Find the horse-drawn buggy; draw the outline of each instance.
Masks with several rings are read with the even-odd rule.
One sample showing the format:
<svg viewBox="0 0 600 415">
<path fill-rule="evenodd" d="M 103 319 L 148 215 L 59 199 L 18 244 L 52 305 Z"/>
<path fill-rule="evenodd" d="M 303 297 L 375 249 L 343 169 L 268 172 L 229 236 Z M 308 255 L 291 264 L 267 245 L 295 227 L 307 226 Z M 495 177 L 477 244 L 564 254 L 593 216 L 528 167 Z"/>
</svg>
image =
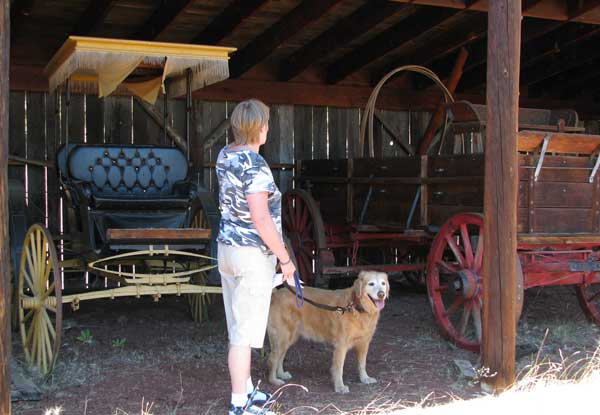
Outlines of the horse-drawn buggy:
<svg viewBox="0 0 600 415">
<path fill-rule="evenodd" d="M 187 141 L 172 147 L 125 144 L 84 144 L 81 137 L 70 137 L 66 128 L 56 155 L 56 171 L 65 212 L 65 228 L 68 232 L 53 234 L 42 224 L 33 224 L 24 235 L 20 260 L 16 265 L 18 320 L 26 359 L 46 374 L 52 370 L 61 344 L 62 306 L 69 303 L 76 310 L 84 300 L 130 296 L 152 296 L 157 302 L 162 295 L 188 295 L 192 317 L 198 318 L 202 315 L 206 294 L 222 292 L 220 287 L 208 284 L 215 267 L 216 247 L 213 242 L 218 228 L 218 212 L 208 192 L 192 179 L 189 152 L 190 108 L 188 104 Z M 165 81 L 169 79 L 167 91 L 178 96 L 186 92 L 191 102 L 191 90 L 227 77 L 229 48 L 71 37 L 47 66 L 52 92 L 66 94 L 65 117 L 68 124 L 71 87 L 92 89 L 104 97 L 117 88 L 125 88 L 149 101 L 153 101 Z M 85 280 L 86 284 L 72 283 Z"/>
<path fill-rule="evenodd" d="M 425 283 L 434 314 L 444 335 L 461 347 L 475 351 L 479 350 L 482 332 L 482 291 L 485 287 L 485 278 L 482 274 L 483 242 L 483 220 L 485 120 L 485 107 L 454 101 L 446 94 L 447 121 L 440 138 L 424 155 L 418 155 L 410 144 L 405 143 L 406 156 L 394 158 L 368 158 L 297 161 L 296 188 L 284 194 L 284 228 L 290 238 L 303 278 L 316 284 L 325 284 L 333 276 L 353 274 L 362 269 L 377 269 Z M 518 239 L 517 304 L 522 306 L 523 290 L 534 286 L 573 285 L 576 289 L 582 308 L 596 323 L 600 323 L 600 199 L 598 171 L 600 164 L 600 136 L 587 135 L 577 124 L 577 115 L 574 111 L 522 110 L 520 114 L 518 146 L 519 158 Z M 363 127 L 367 125 L 377 94 L 363 115 Z M 362 143 L 366 140 L 363 128 Z"/>
</svg>

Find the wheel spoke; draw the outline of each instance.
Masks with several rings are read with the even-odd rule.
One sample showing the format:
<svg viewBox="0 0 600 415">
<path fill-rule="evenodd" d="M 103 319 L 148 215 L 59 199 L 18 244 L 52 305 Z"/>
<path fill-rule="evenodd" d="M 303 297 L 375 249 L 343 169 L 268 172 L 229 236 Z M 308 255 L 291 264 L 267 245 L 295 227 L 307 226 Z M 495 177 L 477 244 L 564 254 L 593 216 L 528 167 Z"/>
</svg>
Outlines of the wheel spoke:
<svg viewBox="0 0 600 415">
<path fill-rule="evenodd" d="M 54 313 L 55 315 L 57 311 L 56 308 L 50 305 L 46 304 L 44 304 L 44 308 Z"/>
<path fill-rule="evenodd" d="M 454 300 L 450 307 L 446 310 L 446 316 L 449 317 L 456 312 L 459 308 L 464 302 L 465 301 L 464 297 L 460 296 L 457 296 Z"/>
<path fill-rule="evenodd" d="M 474 257 L 471 244 L 469 235 L 466 224 L 462 223 L 460 226 L 461 236 L 464 248 L 466 263 L 470 269 L 473 265 L 473 261 Z"/>
<path fill-rule="evenodd" d="M 313 256 L 313 251 L 312 247 L 307 246 L 309 245 L 303 244 L 301 248 L 301 252 L 305 253 L 307 255 L 312 258 Z"/>
<path fill-rule="evenodd" d="M 477 299 L 475 300 L 473 304 L 472 311 L 473 322 L 475 330 L 476 337 L 478 342 L 481 343 L 482 337 L 482 330 L 481 309 Z"/>
<path fill-rule="evenodd" d="M 45 311 L 43 312 L 44 318 L 44 319 L 53 338 L 56 338 L 56 334 L 54 326 L 47 312 Z"/>
<path fill-rule="evenodd" d="M 47 283 L 49 279 L 49 276 L 52 270 L 53 266 L 52 262 L 49 258 L 46 262 L 44 273 L 43 282 L 44 287 Z"/>
<path fill-rule="evenodd" d="M 304 205 L 303 208 L 302 214 L 299 221 L 299 226 L 298 224 L 299 229 L 304 229 L 307 225 L 308 220 L 309 216 L 309 210 L 307 205 Z"/>
<path fill-rule="evenodd" d="M 37 289 L 38 288 L 34 286 L 32 277 L 29 274 L 26 267 L 24 267 L 22 271 L 25 279 L 35 297 L 36 296 L 38 295 Z"/>
<path fill-rule="evenodd" d="M 472 305 L 470 302 L 466 302 L 463 311 L 459 325 L 459 332 L 461 336 L 465 337 L 465 335 L 471 315 L 471 311 Z"/>
<path fill-rule="evenodd" d="M 287 204 L 288 210 L 288 214 L 290 230 L 293 231 L 297 231 L 297 224 L 296 224 L 294 219 L 295 219 L 294 207 L 292 201 L 289 201 L 291 202 Z M 297 208 L 297 204 L 296 202 L 296 206 Z"/>
<path fill-rule="evenodd" d="M 297 199 L 296 206 L 294 213 L 295 213 L 294 221 L 300 230 L 299 223 L 300 225 L 300 223 L 302 211 L 306 208 L 305 204 L 303 202 L 297 203 L 299 202 Z"/>
<path fill-rule="evenodd" d="M 441 260 L 437 262 L 438 266 L 442 268 L 447 272 L 453 274 L 455 274 L 459 272 L 459 267 L 456 267 L 458 266 L 446 262 L 442 260 Z"/>
<path fill-rule="evenodd" d="M 465 260 L 459 248 L 451 235 L 447 235 L 446 234 L 445 239 L 449 247 L 453 253 L 455 257 L 461 268 L 465 268 Z"/>
<path fill-rule="evenodd" d="M 599 290 L 590 297 L 588 298 L 586 298 L 586 300 L 588 303 L 592 302 L 598 298 L 599 296 L 600 298 L 600 290 Z"/>
<path fill-rule="evenodd" d="M 482 267 L 483 249 L 484 249 L 483 244 L 483 237 L 484 239 L 483 231 L 483 227 L 481 227 L 479 231 L 479 235 L 477 240 L 477 244 L 473 267 L 476 273 L 480 273 Z"/>
<path fill-rule="evenodd" d="M 24 266 L 22 270 L 24 274 L 25 275 L 30 288 L 34 294 L 35 295 L 37 295 L 37 288 L 34 284 L 34 282 L 35 278 L 31 276 L 28 272 L 27 266 Z M 26 259 L 29 266 L 29 271 L 33 272 L 34 276 L 36 272 L 32 262 L 30 250 L 26 248 L 25 250 L 26 254 Z"/>
<path fill-rule="evenodd" d="M 25 322 L 31 318 L 31 317 L 34 313 L 35 309 L 31 309 L 24 315 L 23 320 L 23 322 Z"/>
<path fill-rule="evenodd" d="M 31 360 L 32 364 L 36 362 L 35 361 L 37 356 L 37 341 L 38 335 L 37 328 L 39 317 L 39 313 L 36 313 L 33 319 L 31 328 L 33 333 L 33 334 L 30 345 L 31 351 Z"/>
<path fill-rule="evenodd" d="M 436 289 L 437 292 L 443 292 L 448 291 L 448 285 L 446 284 L 442 284 L 444 285 L 441 285 L 437 288 Z"/>
</svg>

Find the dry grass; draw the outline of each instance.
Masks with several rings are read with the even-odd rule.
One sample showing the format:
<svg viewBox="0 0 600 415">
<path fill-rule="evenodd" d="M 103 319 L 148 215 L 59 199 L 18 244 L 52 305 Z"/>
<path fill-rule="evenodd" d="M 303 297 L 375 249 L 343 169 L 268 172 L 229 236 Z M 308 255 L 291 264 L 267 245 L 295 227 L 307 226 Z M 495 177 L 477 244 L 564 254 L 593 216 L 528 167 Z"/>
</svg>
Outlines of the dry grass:
<svg viewBox="0 0 600 415">
<path fill-rule="evenodd" d="M 600 346 L 592 354 L 578 352 L 566 357 L 561 354 L 559 360 L 541 359 L 539 354 L 520 374 L 516 383 L 508 390 L 498 395 L 484 395 L 478 399 L 464 400 L 449 396 L 450 402 L 442 405 L 433 405 L 428 398 L 417 403 L 374 400 L 364 408 L 348 412 L 337 410 L 337 415 L 445 415 L 449 414 L 478 415 L 485 413 L 529 413 L 562 414 L 571 412 L 575 409 L 574 404 L 582 408 L 595 406 L 595 395 L 600 387 Z M 326 409 L 336 409 L 333 404 Z"/>
</svg>

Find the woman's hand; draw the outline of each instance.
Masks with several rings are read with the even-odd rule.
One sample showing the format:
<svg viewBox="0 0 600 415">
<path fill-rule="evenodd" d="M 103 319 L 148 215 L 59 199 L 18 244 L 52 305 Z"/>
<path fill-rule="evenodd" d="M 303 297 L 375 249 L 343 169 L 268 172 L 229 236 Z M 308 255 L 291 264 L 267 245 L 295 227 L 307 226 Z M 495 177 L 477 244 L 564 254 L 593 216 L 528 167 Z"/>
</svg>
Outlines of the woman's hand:
<svg viewBox="0 0 600 415">
<path fill-rule="evenodd" d="M 295 285 L 294 280 L 294 273 L 296 272 L 296 268 L 293 262 L 294 261 L 289 260 L 289 262 L 284 265 L 280 263 L 281 271 L 283 275 L 282 277 L 283 281 L 288 283 L 290 285 Z"/>
</svg>

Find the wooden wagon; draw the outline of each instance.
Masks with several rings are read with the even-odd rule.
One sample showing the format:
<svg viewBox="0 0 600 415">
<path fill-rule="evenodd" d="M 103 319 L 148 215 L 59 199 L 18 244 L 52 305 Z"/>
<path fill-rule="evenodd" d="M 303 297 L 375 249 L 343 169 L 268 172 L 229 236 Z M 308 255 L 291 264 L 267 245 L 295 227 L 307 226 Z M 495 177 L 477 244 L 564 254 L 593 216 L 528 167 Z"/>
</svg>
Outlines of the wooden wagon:
<svg viewBox="0 0 600 415">
<path fill-rule="evenodd" d="M 296 189 L 284 194 L 284 228 L 291 241 L 303 279 L 318 284 L 325 284 L 332 276 L 353 274 L 362 269 L 377 269 L 425 281 L 432 309 L 444 335 L 460 346 L 475 351 L 479 350 L 482 332 L 481 313 L 485 277 L 481 276 L 483 252 L 483 194 L 485 127 L 485 107 L 459 102 L 449 106 L 450 116 L 454 121 L 435 155 L 375 158 L 297 161 Z M 583 310 L 596 322 L 600 324 L 600 199 L 598 169 L 600 162 L 600 136 L 587 135 L 577 125 L 577 115 L 572 111 L 546 111 L 520 110 L 519 155 L 518 247 L 518 278 L 517 303 L 522 305 L 523 290 L 534 286 L 574 285 Z"/>
<path fill-rule="evenodd" d="M 152 296 L 156 302 L 164 295 L 188 295 L 192 318 L 199 319 L 203 314 L 206 294 L 222 292 L 220 287 L 209 285 L 210 274 L 215 268 L 216 247 L 214 241 L 218 224 L 218 212 L 208 192 L 192 179 L 189 158 L 191 90 L 228 77 L 227 62 L 231 48 L 75 37 L 70 37 L 47 67 L 52 92 L 64 92 L 66 125 L 68 125 L 71 88 L 107 95 L 117 88 L 125 88 L 151 103 L 166 79 L 170 79 L 167 91 L 176 95 L 187 94 L 187 140 L 176 142 L 176 146 L 148 146 L 128 144 L 85 144 L 81 137 L 69 137 L 69 128 L 64 129 L 63 144 L 56 152 L 56 166 L 65 213 L 65 232 L 53 235 L 43 224 L 33 224 L 24 235 L 17 276 L 16 297 L 19 324 L 26 360 L 46 374 L 53 369 L 61 343 L 62 305 L 70 303 L 75 311 L 83 300 L 129 296 Z"/>
</svg>

